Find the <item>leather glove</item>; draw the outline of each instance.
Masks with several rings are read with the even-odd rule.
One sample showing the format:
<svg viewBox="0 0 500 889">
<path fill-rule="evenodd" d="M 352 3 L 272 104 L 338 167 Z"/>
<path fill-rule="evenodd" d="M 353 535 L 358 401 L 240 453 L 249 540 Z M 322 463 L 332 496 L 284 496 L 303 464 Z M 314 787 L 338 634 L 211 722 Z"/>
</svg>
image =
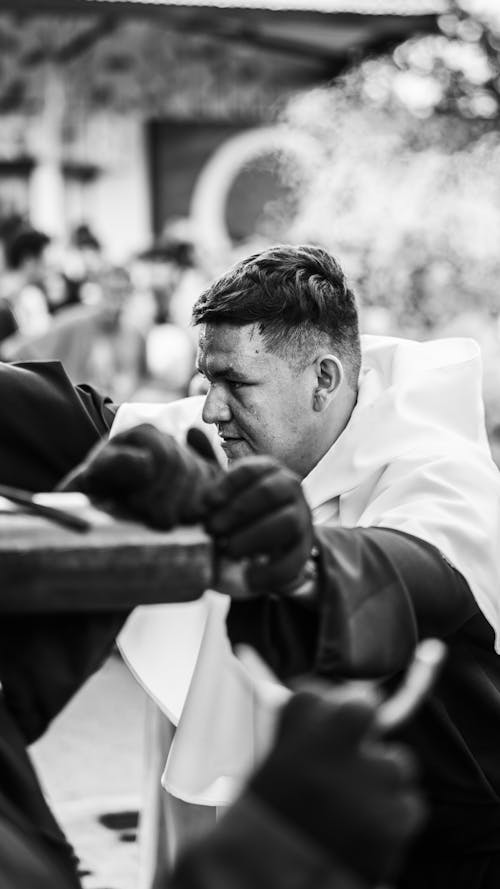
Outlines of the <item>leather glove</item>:
<svg viewBox="0 0 500 889">
<path fill-rule="evenodd" d="M 246 581 L 251 590 L 258 592 L 284 592 L 300 577 L 311 552 L 313 541 L 312 518 L 297 476 L 269 457 L 257 456 L 239 459 L 207 492 L 207 512 L 205 525 L 209 533 L 213 535 L 220 552 L 234 559 L 246 558 L 250 560 L 246 570 Z"/>
<path fill-rule="evenodd" d="M 377 882 L 393 875 L 410 840 L 422 822 L 424 807 L 416 785 L 414 760 L 406 749 L 378 737 L 374 725 L 376 702 L 357 692 L 339 690 L 337 700 L 331 691 L 329 701 L 311 692 L 299 692 L 288 702 L 283 711 L 274 748 L 268 758 L 250 781 L 250 790 L 284 819 L 309 837 L 333 858 L 344 863 L 366 879 Z"/>
<path fill-rule="evenodd" d="M 171 436 L 148 424 L 142 424 L 117 435 L 104 443 L 98 444 L 60 486 L 62 490 L 80 490 L 91 498 L 106 502 L 106 506 L 117 507 L 154 528 L 167 530 L 178 524 L 190 524 L 202 521 L 206 513 L 206 492 L 210 483 L 224 473 L 215 464 L 201 457 L 188 445 L 182 446 Z"/>
</svg>

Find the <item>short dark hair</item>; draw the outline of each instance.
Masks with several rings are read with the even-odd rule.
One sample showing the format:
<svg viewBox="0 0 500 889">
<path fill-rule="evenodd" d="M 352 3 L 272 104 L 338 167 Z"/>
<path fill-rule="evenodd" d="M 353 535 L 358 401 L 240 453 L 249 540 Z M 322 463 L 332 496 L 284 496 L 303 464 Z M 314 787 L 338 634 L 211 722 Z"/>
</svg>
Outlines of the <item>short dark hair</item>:
<svg viewBox="0 0 500 889">
<path fill-rule="evenodd" d="M 18 270 L 26 259 L 40 257 L 44 249 L 50 242 L 50 238 L 45 234 L 32 228 L 26 227 L 22 227 L 15 232 L 7 241 L 5 247 L 5 252 L 6 262 L 9 268 Z"/>
<path fill-rule="evenodd" d="M 311 245 L 281 245 L 266 249 L 239 262 L 212 284 L 198 299 L 193 309 L 193 323 L 223 323 L 236 325 L 257 324 L 267 349 L 288 360 L 296 360 L 297 365 L 303 364 L 312 342 L 319 342 L 326 337 L 346 363 L 346 375 L 351 385 L 356 388 L 361 361 L 358 316 L 355 297 L 338 262 L 325 249 Z"/>
</svg>

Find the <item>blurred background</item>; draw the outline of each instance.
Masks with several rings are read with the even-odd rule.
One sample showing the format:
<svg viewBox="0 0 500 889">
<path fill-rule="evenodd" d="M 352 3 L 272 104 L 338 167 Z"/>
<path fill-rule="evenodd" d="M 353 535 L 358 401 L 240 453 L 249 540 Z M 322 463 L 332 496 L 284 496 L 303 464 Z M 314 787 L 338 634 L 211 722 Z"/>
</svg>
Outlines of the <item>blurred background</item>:
<svg viewBox="0 0 500 889">
<path fill-rule="evenodd" d="M 189 323 L 191 306 L 205 285 L 231 262 L 271 242 L 317 242 L 339 258 L 359 297 L 363 332 L 418 337 L 472 335 L 482 347 L 487 424 L 494 457 L 500 467 L 500 9 L 498 0 L 105 0 L 2 0 L 0 7 L 0 360 L 60 358 L 73 382 L 89 382 L 119 401 L 169 400 L 192 392 L 196 341 Z M 114 656 L 79 694 L 32 752 L 56 811 L 80 853 L 85 889 L 151 889 L 135 840 L 144 787 L 142 768 L 146 701 L 119 658 Z"/>
<path fill-rule="evenodd" d="M 205 284 L 233 260 L 263 245 L 283 241 L 316 241 L 338 256 L 360 297 L 363 331 L 414 336 L 474 335 L 484 354 L 488 430 L 496 458 L 500 461 L 500 352 L 498 274 L 500 267 L 500 10 L 496 0 L 146 0 L 3 0 L 0 16 L 0 355 L 5 361 L 60 356 L 73 380 L 93 383 L 119 400 L 161 400 L 186 394 L 193 371 L 194 339 L 189 323 L 191 305 Z"/>
</svg>

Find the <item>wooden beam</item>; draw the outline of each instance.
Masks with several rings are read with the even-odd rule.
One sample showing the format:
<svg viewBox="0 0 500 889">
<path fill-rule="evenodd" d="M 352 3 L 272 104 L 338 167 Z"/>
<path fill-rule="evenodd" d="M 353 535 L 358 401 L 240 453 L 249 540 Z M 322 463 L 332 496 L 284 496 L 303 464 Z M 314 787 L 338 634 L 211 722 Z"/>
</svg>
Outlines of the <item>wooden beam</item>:
<svg viewBox="0 0 500 889">
<path fill-rule="evenodd" d="M 0 514 L 0 613 L 40 613 L 127 609 L 142 604 L 185 602 L 198 598 L 213 582 L 213 560 L 211 540 L 201 528 L 183 527 L 171 532 L 157 532 L 131 522 L 116 520 L 81 533 L 57 526 L 38 516 L 12 512 Z"/>
</svg>

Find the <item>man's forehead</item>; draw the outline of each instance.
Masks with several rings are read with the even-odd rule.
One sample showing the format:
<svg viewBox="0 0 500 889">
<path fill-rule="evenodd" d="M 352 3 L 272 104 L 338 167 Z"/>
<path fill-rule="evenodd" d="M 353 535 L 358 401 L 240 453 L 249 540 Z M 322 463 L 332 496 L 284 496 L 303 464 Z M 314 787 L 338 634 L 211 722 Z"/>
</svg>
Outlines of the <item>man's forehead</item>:
<svg viewBox="0 0 500 889">
<path fill-rule="evenodd" d="M 201 326 L 199 335 L 197 360 L 206 364 L 221 363 L 237 366 L 249 359 L 255 360 L 265 351 L 261 336 L 256 325 L 248 325 L 240 326 L 225 324 L 207 324 Z"/>
</svg>

